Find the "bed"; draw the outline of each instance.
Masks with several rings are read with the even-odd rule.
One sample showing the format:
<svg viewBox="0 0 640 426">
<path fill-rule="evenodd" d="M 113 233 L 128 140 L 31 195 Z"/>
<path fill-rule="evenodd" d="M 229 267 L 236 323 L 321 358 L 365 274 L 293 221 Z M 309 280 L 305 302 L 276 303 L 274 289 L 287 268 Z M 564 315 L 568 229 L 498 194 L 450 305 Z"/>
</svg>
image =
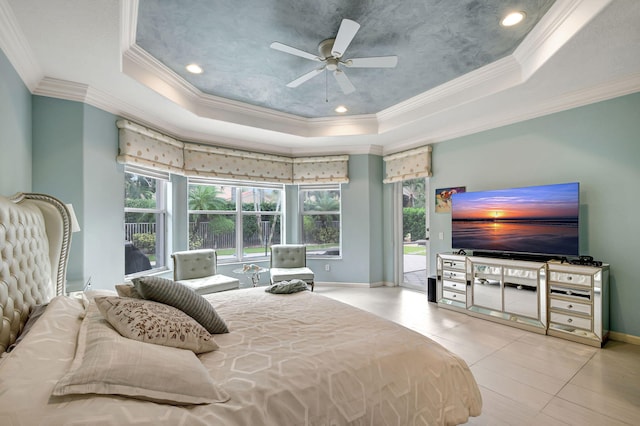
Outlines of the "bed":
<svg viewBox="0 0 640 426">
<path fill-rule="evenodd" d="M 212 335 L 217 349 L 200 353 L 130 340 L 111 328 L 96 305 L 106 300 L 124 300 L 111 291 L 92 292 L 85 297 L 64 296 L 65 269 L 70 236 L 67 209 L 57 199 L 37 194 L 21 194 L 11 199 L 0 197 L 0 306 L 3 318 L 0 343 L 2 351 L 14 346 L 0 358 L 0 417 L 3 425 L 123 424 L 194 425 L 430 425 L 466 423 L 469 416 L 479 416 L 482 404 L 479 388 L 465 362 L 435 342 L 402 326 L 307 290 L 289 294 L 270 294 L 261 287 L 217 293 L 204 296 L 227 326 L 229 332 Z M 29 321 L 29 313 L 49 302 L 36 322 Z M 83 376 L 83 391 L 69 382 Z M 24 324 L 29 324 L 29 333 L 23 335 Z M 97 347 L 100 338 L 109 343 Z"/>
</svg>

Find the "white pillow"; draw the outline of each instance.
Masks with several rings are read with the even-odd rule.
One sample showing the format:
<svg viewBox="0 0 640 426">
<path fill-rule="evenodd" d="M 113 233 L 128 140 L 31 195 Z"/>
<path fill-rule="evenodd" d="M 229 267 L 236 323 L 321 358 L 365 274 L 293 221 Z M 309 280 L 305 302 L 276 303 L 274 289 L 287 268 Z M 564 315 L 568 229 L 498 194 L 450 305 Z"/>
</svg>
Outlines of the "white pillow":
<svg viewBox="0 0 640 426">
<path fill-rule="evenodd" d="M 152 301 L 140 299 L 113 297 L 95 297 L 95 301 L 101 313 L 107 320 L 122 336 L 142 342 L 156 344 L 190 350 L 197 354 L 216 350 L 218 346 L 209 332 L 195 320 L 180 310 L 167 305 Z"/>
<path fill-rule="evenodd" d="M 228 394 L 213 382 L 207 370 L 192 351 L 145 343 L 123 337 L 109 325 L 99 312 L 97 306 L 92 302 L 82 323 L 79 333 L 76 354 L 68 373 L 59 380 L 53 391 L 54 396 L 77 394 L 116 394 L 161 403 L 176 405 L 203 404 L 225 402 L 229 400 Z"/>
</svg>

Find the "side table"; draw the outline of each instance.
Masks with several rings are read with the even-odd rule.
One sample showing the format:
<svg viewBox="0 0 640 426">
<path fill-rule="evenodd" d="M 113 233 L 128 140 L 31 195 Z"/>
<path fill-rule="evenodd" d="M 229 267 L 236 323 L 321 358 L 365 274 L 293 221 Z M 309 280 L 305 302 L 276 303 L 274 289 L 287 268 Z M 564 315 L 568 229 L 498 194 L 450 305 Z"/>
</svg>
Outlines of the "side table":
<svg viewBox="0 0 640 426">
<path fill-rule="evenodd" d="M 269 268 L 258 267 L 254 264 L 252 267 L 246 268 L 238 268 L 233 270 L 233 273 L 237 274 L 241 274 L 248 275 L 251 281 L 253 287 L 257 286 L 260 280 L 260 274 L 269 271 Z"/>
</svg>

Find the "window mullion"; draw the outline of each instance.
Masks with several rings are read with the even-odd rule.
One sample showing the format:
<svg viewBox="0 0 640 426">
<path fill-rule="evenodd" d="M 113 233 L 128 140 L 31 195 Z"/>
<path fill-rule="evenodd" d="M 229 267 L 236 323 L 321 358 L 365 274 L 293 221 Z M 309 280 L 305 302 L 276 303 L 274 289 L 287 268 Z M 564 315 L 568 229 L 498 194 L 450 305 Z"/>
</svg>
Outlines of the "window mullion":
<svg viewBox="0 0 640 426">
<path fill-rule="evenodd" d="M 242 194 L 241 187 L 236 187 L 236 243 L 237 257 L 239 261 L 243 261 L 244 256 L 243 239 L 242 202 Z"/>
</svg>

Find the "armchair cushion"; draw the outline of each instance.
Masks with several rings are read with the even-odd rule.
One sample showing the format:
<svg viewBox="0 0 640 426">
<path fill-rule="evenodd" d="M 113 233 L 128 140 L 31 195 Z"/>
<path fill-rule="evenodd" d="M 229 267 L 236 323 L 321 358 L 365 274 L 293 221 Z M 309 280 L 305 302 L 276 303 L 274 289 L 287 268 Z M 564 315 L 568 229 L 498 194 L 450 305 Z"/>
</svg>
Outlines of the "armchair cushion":
<svg viewBox="0 0 640 426">
<path fill-rule="evenodd" d="M 174 281 L 186 280 L 214 275 L 216 274 L 217 259 L 215 250 L 211 249 L 199 249 L 201 250 L 182 251 L 173 253 L 172 256 L 174 260 Z"/>
<path fill-rule="evenodd" d="M 217 274 L 217 255 L 215 250 L 211 249 L 202 249 L 196 250 L 173 252 L 172 256 L 174 263 L 174 281 L 184 285 L 188 287 L 200 295 L 239 288 L 239 279 L 230 277 L 221 274 Z"/>
<path fill-rule="evenodd" d="M 210 293 L 235 289 L 239 288 L 239 279 L 219 274 L 215 275 L 196 279 L 175 281 L 190 288 L 199 295 L 209 294 Z"/>
<path fill-rule="evenodd" d="M 270 268 L 270 274 L 272 283 L 283 281 L 287 281 L 291 280 L 295 278 L 309 282 L 314 282 L 314 274 L 312 270 L 307 267 L 299 267 L 297 268 Z"/>
<path fill-rule="evenodd" d="M 306 247 L 303 245 L 273 245 L 271 248 L 271 268 L 289 268 L 306 267 Z"/>
</svg>

